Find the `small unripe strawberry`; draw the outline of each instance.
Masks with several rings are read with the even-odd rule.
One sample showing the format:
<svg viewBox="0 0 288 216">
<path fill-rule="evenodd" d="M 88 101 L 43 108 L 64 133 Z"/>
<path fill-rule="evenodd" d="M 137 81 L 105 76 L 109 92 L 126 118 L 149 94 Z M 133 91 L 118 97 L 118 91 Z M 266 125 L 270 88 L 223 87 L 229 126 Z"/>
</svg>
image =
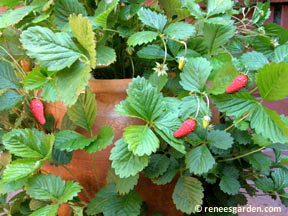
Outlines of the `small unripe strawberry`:
<svg viewBox="0 0 288 216">
<path fill-rule="evenodd" d="M 174 137 L 176 138 L 180 138 L 185 136 L 192 132 L 196 129 L 197 121 L 191 118 L 187 120 L 181 125 L 181 127 L 174 133 Z"/>
<path fill-rule="evenodd" d="M 186 63 L 186 59 L 184 57 L 180 57 L 178 67 L 178 69 L 182 71 L 184 67 L 184 66 Z"/>
<path fill-rule="evenodd" d="M 44 114 L 44 106 L 42 102 L 38 99 L 34 98 L 34 100 L 33 98 L 30 104 L 30 107 L 33 115 L 40 124 L 43 125 L 46 123 L 45 115 Z"/>
<path fill-rule="evenodd" d="M 203 128 L 206 128 L 204 129 L 208 128 L 210 121 L 211 120 L 209 116 L 204 116 L 203 119 Z"/>
<path fill-rule="evenodd" d="M 233 81 L 226 89 L 226 93 L 233 93 L 238 91 L 244 87 L 245 87 L 248 81 L 248 77 L 244 74 L 240 74 L 242 75 L 238 75 Z"/>
</svg>

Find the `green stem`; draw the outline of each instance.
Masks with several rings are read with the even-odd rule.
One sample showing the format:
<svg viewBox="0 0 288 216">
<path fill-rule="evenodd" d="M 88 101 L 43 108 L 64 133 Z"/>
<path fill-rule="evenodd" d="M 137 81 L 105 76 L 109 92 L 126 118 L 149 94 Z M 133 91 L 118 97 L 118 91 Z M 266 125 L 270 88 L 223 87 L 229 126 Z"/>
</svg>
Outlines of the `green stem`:
<svg viewBox="0 0 288 216">
<path fill-rule="evenodd" d="M 258 87 L 256 87 L 250 91 L 249 94 L 253 94 L 256 90 L 257 92 Z"/>
<path fill-rule="evenodd" d="M 135 74 L 135 70 L 134 63 L 131 56 L 129 54 L 130 63 L 131 61 L 132 71 L 132 78 L 134 78 Z"/>
<path fill-rule="evenodd" d="M 165 42 L 164 36 L 161 36 L 162 41 L 164 45 L 165 53 L 164 59 L 163 62 L 163 66 L 166 62 L 167 56 L 167 49 L 166 40 Z"/>
<path fill-rule="evenodd" d="M 95 153 L 93 153 L 92 156 L 92 164 L 93 170 L 96 180 L 97 188 L 96 186 L 97 192 L 100 188 L 100 182 L 99 177 L 96 170 L 96 164 L 95 157 Z"/>
<path fill-rule="evenodd" d="M 260 148 L 255 150 L 242 155 L 241 155 L 231 158 L 223 160 L 219 160 L 218 162 L 222 162 L 234 160 L 242 158 L 247 156 L 258 152 L 261 151 L 267 147 L 262 147 Z"/>
<path fill-rule="evenodd" d="M 236 122 L 231 125 L 224 130 L 227 131 L 229 130 L 244 120 L 254 111 L 251 111 L 245 115 L 240 119 Z"/>
</svg>

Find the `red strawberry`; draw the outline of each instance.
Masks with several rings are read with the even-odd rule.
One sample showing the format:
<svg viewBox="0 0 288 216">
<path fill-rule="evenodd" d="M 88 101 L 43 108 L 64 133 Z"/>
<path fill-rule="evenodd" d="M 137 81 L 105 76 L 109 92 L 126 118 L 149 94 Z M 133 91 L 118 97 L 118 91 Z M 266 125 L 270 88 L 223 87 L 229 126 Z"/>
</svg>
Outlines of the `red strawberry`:
<svg viewBox="0 0 288 216">
<path fill-rule="evenodd" d="M 42 102 L 38 99 L 34 98 L 34 100 L 33 98 L 30 104 L 30 106 L 32 113 L 38 122 L 43 125 L 47 122 L 46 121 L 44 114 L 44 106 Z"/>
<path fill-rule="evenodd" d="M 248 81 L 248 77 L 246 75 L 242 74 L 240 75 L 238 75 L 233 81 L 226 89 L 226 93 L 233 93 L 238 91 L 244 87 L 245 87 Z"/>
<path fill-rule="evenodd" d="M 174 137 L 176 138 L 180 138 L 185 136 L 192 132 L 196 129 L 197 121 L 191 118 L 187 120 L 181 125 L 181 127 L 174 133 Z"/>
</svg>

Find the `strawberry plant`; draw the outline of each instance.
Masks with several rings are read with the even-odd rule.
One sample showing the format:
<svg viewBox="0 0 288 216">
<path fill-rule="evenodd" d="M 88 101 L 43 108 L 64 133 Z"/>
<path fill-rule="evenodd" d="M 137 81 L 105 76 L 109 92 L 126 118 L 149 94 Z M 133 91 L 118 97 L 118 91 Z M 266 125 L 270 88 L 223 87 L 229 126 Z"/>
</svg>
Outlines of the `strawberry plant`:
<svg viewBox="0 0 288 216">
<path fill-rule="evenodd" d="M 280 199 L 284 205 L 288 206 L 288 196 L 285 190 L 288 186 L 287 156 L 282 152 L 287 149 L 288 133 L 288 118 L 265 106 L 265 101 L 280 101 L 288 96 L 288 67 L 287 52 L 288 30 L 273 23 L 264 23 L 270 16 L 269 2 L 255 4 L 249 1 L 242 3 L 230 0 L 161 0 L 157 1 L 131 0 L 108 0 L 94 1 L 90 0 L 8 1 L 0 1 L 0 6 L 7 7 L 7 11 L 0 15 L 0 161 L 0 192 L 1 198 L 0 207 L 7 215 L 56 215 L 61 204 L 68 204 L 72 209 L 74 215 L 147 215 L 142 197 L 134 188 L 143 175 L 156 185 L 173 184 L 173 194 L 166 199 L 172 199 L 176 209 L 186 214 L 196 214 L 197 205 L 230 207 L 247 204 L 247 196 L 265 195 Z M 94 197 L 90 196 L 89 189 L 76 178 L 72 181 L 66 181 L 45 171 L 42 167 L 47 163 L 60 167 L 75 176 L 68 167 L 74 152 L 80 150 L 92 154 L 103 150 L 113 142 L 114 132 L 109 125 L 103 127 L 96 135 L 93 131 L 97 107 L 95 96 L 88 84 L 91 77 L 104 79 L 133 78 L 127 90 L 127 97 L 114 108 L 119 115 L 140 119 L 144 124 L 127 126 L 119 140 L 115 140 L 110 156 L 111 168 L 107 177 L 107 185 L 100 188 L 98 175 L 93 169 L 98 191 Z M 45 113 L 45 105 L 61 101 L 67 109 L 61 127 L 57 127 L 54 117 Z M 75 127 L 79 127 L 87 132 L 87 136 L 82 135 Z M 80 190 L 89 202 L 78 198 Z"/>
</svg>

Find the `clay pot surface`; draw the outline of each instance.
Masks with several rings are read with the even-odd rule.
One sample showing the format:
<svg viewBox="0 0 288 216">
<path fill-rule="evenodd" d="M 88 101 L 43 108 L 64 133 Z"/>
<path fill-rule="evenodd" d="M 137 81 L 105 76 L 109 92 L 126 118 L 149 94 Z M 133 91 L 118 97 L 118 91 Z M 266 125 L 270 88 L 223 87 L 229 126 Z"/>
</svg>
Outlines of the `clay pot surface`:
<svg viewBox="0 0 288 216">
<path fill-rule="evenodd" d="M 136 125 L 145 123 L 141 120 L 123 116 L 115 112 L 115 105 L 119 104 L 121 100 L 124 100 L 127 96 L 126 91 L 131 80 L 132 79 L 123 79 L 119 80 L 89 80 L 89 86 L 96 95 L 97 109 L 97 115 L 92 129 L 93 135 L 97 135 L 101 128 L 106 125 L 112 126 L 114 130 L 114 142 L 121 138 L 125 127 L 135 124 Z M 97 190 L 97 185 L 92 164 L 93 163 L 91 154 L 89 154 L 82 150 L 78 150 L 74 152 L 72 160 L 67 166 L 71 171 L 73 173 L 74 177 L 66 170 L 62 167 L 56 167 L 48 164 L 42 167 L 44 170 L 48 172 L 61 177 L 66 180 L 71 180 L 75 181 L 77 177 L 79 182 L 86 190 L 89 194 L 88 196 L 82 191 L 79 195 L 81 199 L 87 202 L 94 196 Z M 166 215 L 170 216 L 184 215 L 175 209 L 172 199 L 172 194 L 175 186 L 175 182 L 164 186 L 159 186 L 155 185 L 148 179 L 143 176 L 141 177 L 136 188 L 143 200 L 148 206 L 150 216 L 152 212 L 160 212 Z M 106 177 L 111 164 L 109 160 L 110 152 L 114 145 L 114 144 L 99 152 L 95 153 L 96 172 L 99 178 L 100 188 L 106 185 Z M 45 113 L 54 115 L 57 129 L 61 127 L 62 120 L 67 110 L 65 106 L 59 102 L 47 104 L 45 107 Z M 86 131 L 80 128 L 75 129 L 80 133 L 88 137 L 90 136 Z M 57 215 L 66 216 L 65 212 L 62 208 L 61 214 Z"/>
</svg>

